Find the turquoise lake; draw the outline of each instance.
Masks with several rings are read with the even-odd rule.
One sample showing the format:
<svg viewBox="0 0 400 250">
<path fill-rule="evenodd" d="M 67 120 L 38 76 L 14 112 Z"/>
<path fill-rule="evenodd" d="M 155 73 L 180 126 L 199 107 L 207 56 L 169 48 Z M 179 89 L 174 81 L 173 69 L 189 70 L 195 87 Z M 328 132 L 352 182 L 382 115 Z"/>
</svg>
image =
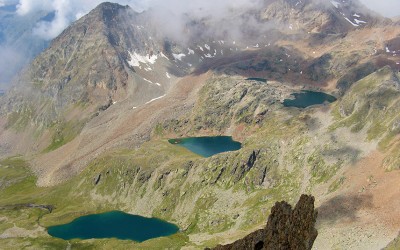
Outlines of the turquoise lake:
<svg viewBox="0 0 400 250">
<path fill-rule="evenodd" d="M 334 96 L 321 92 L 310 91 L 306 90 L 299 93 L 293 93 L 294 99 L 285 99 L 283 103 L 284 107 L 291 107 L 304 108 L 315 105 L 322 104 L 326 102 L 331 103 L 336 101 L 337 100 Z"/>
<path fill-rule="evenodd" d="M 48 232 L 51 236 L 64 239 L 64 240 L 77 239 L 108 238 L 115 238 L 125 240 L 132 240 L 137 242 L 141 242 L 146 240 L 164 236 L 168 236 L 177 233 L 179 229 L 176 225 L 156 218 L 148 218 L 136 215 L 129 214 L 118 211 L 112 211 L 107 213 L 87 215 L 80 217 L 67 224 L 54 226 L 48 228 Z"/>
<path fill-rule="evenodd" d="M 168 141 L 172 144 L 177 145 L 184 147 L 193 152 L 204 157 L 209 157 L 219 153 L 230 151 L 235 151 L 241 149 L 241 143 L 233 140 L 231 136 L 216 136 L 212 137 L 196 137 L 176 139 L 171 139 Z"/>
</svg>

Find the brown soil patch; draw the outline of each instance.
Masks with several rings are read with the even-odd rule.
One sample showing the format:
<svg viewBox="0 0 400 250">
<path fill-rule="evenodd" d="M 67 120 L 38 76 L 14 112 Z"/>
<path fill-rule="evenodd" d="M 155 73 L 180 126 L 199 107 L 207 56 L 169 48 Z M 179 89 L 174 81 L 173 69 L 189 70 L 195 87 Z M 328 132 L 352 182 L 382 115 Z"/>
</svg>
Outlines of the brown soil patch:
<svg viewBox="0 0 400 250">
<path fill-rule="evenodd" d="M 400 190 L 399 186 L 400 180 L 400 171 L 386 172 L 382 165 L 384 154 L 374 151 L 355 165 L 347 168 L 344 174 L 346 178 L 344 186 L 341 190 L 329 195 L 324 199 L 319 201 L 319 213 L 318 222 L 320 234 L 316 242 L 315 249 L 329 248 L 350 249 L 381 248 L 385 246 L 397 235 L 400 228 L 400 198 Z M 344 236 L 347 232 L 348 238 Z M 360 240 L 360 244 L 355 243 Z"/>
</svg>

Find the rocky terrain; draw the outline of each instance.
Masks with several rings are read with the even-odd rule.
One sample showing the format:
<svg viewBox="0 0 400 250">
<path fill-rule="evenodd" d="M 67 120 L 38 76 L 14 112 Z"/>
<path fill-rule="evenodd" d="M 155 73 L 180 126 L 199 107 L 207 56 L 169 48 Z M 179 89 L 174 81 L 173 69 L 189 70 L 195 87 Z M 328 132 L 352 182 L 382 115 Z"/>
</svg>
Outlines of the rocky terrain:
<svg viewBox="0 0 400 250">
<path fill-rule="evenodd" d="M 313 243 L 318 235 L 317 231 L 314 227 L 317 216 L 317 211 L 314 210 L 314 197 L 310 196 L 302 195 L 300 199 L 293 210 L 289 204 L 283 201 L 281 202 L 277 202 L 272 208 L 266 227 L 255 232 L 231 244 L 222 246 L 218 246 L 213 249 L 217 250 L 250 249 L 312 249 Z"/>
<path fill-rule="evenodd" d="M 0 245 L 6 248 L 92 248 L 96 249 L 125 248 L 145 249 L 160 246 L 165 248 L 201 249 L 230 244 L 249 234 L 264 238 L 264 228 L 271 209 L 277 201 L 286 200 L 274 209 L 268 227 L 281 223 L 272 216 L 281 212 L 292 218 L 299 218 L 296 211 L 303 210 L 314 221 L 314 206 L 299 205 L 292 211 L 289 204 L 295 204 L 303 193 L 314 195 L 318 215 L 316 222 L 317 239 L 313 227 L 306 227 L 310 239 L 315 239 L 314 249 L 382 249 L 399 236 L 400 222 L 397 215 L 400 190 L 395 188 L 400 179 L 399 164 L 400 49 L 399 44 L 400 28 L 398 24 L 369 12 L 354 1 L 303 1 L 278 0 L 264 2 L 265 6 L 240 15 L 245 19 L 252 14 L 257 16 L 257 29 L 246 30 L 246 38 L 235 40 L 228 36 L 212 38 L 210 31 L 199 37 L 195 32 L 211 25 L 209 20 L 193 20 L 187 24 L 188 43 L 165 38 L 149 20 L 150 12 L 137 13 L 126 6 L 104 3 L 68 27 L 16 80 L 11 90 L 1 97 L 0 136 Z M 80 215 L 100 212 L 119 209 L 134 214 L 164 219 L 177 224 L 182 230 L 176 235 L 138 243 L 116 240 L 63 240 L 50 237 L 46 232 L 46 227 L 71 220 Z M 242 143 L 243 149 L 204 158 L 167 141 L 172 138 L 229 134 Z M 283 100 L 304 89 L 328 92 L 337 98 L 337 102 L 304 108 L 284 107 Z M 39 203 L 54 208 L 51 212 L 40 208 Z M 254 243 L 249 237 L 244 242 Z"/>
</svg>

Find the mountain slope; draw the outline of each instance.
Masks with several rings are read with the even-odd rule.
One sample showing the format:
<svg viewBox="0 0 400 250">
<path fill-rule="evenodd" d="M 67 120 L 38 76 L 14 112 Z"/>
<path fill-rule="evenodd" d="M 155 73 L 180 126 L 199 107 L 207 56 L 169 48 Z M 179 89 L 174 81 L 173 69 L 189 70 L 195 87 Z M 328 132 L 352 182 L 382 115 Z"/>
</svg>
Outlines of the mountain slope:
<svg viewBox="0 0 400 250">
<path fill-rule="evenodd" d="M 398 40 L 400 27 L 377 17 L 375 23 L 353 26 L 339 11 L 350 10 L 343 14 L 354 23 L 353 1 L 343 1 L 337 6 L 331 2 L 278 0 L 264 2 L 265 7 L 242 14 L 245 18 L 256 15 L 259 30 L 239 42 L 229 36 L 212 38 L 208 31 L 204 36 L 192 37 L 185 43 L 165 38 L 149 20 L 151 13 L 136 13 L 128 7 L 105 2 L 65 30 L 34 62 L 20 77 L 11 91 L 1 98 L 0 147 L 2 157 L 18 154 L 24 155 L 3 159 L 0 163 L 0 205 L 0 219 L 7 222 L 0 229 L 0 241 L 8 246 L 30 244 L 36 247 L 53 244 L 65 248 L 69 243 L 49 237 L 44 227 L 74 219 L 77 215 L 117 209 L 141 215 L 158 217 L 177 223 L 182 230 L 176 235 L 139 244 L 122 242 L 118 240 L 74 241 L 71 245 L 99 248 L 143 248 L 155 246 L 201 248 L 231 243 L 264 225 L 271 207 L 277 200 L 285 200 L 292 204 L 304 193 L 314 194 L 320 215 L 316 225 L 320 233 L 315 242 L 316 247 L 323 249 L 341 248 L 345 249 L 382 248 L 397 235 L 400 227 L 397 213 L 399 190 L 393 188 L 399 180 L 398 110 L 399 106 Z M 172 138 L 219 135 L 229 135 L 242 142 L 243 149 L 203 158 L 167 141 Z M 325 91 L 336 96 L 337 102 L 304 108 L 284 107 L 282 101 L 303 90 Z M 56 208 L 48 215 L 34 209 L 21 210 L 17 204 L 50 204 Z M 265 29 L 272 21 L 283 28 L 298 19 L 299 29 Z M 188 27 L 212 28 L 210 19 L 192 21 Z M 356 14 L 366 18 L 368 13 L 357 9 Z M 316 13 L 320 19 L 309 19 Z"/>
<path fill-rule="evenodd" d="M 52 135 L 51 144 L 47 150 L 55 149 L 73 139 L 82 129 L 86 122 L 118 101 L 131 99 L 132 106 L 137 106 L 163 94 L 169 87 L 169 81 L 162 85 L 147 82 L 145 78 L 135 73 L 135 69 L 129 63 L 133 52 L 153 58 L 159 56 L 160 50 L 155 42 L 148 41 L 149 34 L 142 28 L 139 13 L 134 13 L 132 9 L 115 4 L 103 3 L 85 17 L 76 22 L 53 41 L 50 47 L 38 57 L 33 62 L 22 74 L 2 101 L 2 113 L 8 115 L 6 127 L 15 129 L 20 132 L 27 131 L 28 134 L 36 130 L 36 134 L 42 134 L 49 130 Z M 168 66 L 168 60 L 161 58 L 158 63 L 164 62 Z M 134 26 L 128 20 L 137 20 Z M 39 150 L 43 150 L 43 145 L 39 145 Z M 44 144 L 50 139 L 44 138 Z M 164 72 L 163 78 L 167 79 Z"/>
</svg>

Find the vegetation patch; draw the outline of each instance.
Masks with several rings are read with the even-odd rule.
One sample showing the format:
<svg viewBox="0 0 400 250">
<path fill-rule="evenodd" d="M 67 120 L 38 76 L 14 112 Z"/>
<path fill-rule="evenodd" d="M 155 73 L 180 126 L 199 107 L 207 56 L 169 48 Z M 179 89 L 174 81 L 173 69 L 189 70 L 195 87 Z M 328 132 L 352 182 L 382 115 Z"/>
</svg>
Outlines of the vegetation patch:
<svg viewBox="0 0 400 250">
<path fill-rule="evenodd" d="M 53 132 L 53 135 L 51 143 L 44 151 L 45 153 L 53 151 L 71 141 L 80 133 L 84 126 L 86 122 L 87 121 L 69 121 L 67 122 L 63 122 L 55 123 L 52 128 Z"/>
</svg>

